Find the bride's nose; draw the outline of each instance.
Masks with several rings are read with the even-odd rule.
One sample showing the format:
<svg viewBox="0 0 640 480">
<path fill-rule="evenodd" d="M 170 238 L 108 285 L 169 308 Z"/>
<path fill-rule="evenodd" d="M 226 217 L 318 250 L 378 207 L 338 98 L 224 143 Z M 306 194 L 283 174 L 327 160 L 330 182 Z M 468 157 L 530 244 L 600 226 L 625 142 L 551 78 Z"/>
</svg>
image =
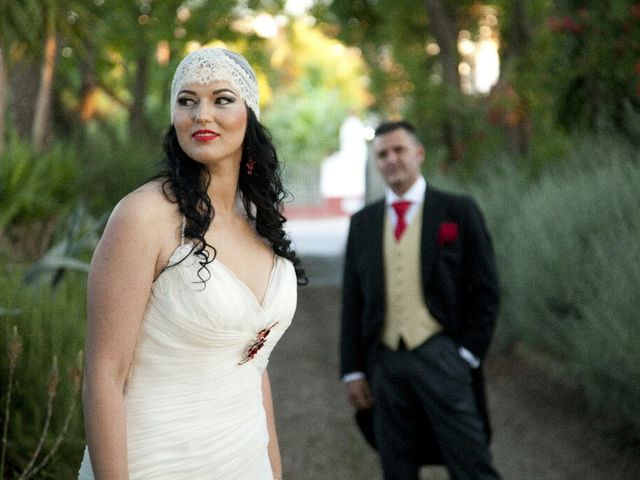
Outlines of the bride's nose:
<svg viewBox="0 0 640 480">
<path fill-rule="evenodd" d="M 205 123 L 211 121 L 213 118 L 213 107 L 205 101 L 200 102 L 195 110 L 195 116 L 194 120 L 199 123 Z"/>
</svg>

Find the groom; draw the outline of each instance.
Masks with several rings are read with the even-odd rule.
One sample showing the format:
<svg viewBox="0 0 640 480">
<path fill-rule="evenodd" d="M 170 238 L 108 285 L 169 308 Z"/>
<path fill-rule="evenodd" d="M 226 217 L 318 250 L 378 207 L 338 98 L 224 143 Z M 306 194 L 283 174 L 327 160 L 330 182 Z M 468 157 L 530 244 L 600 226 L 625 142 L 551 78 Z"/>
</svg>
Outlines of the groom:
<svg viewBox="0 0 640 480">
<path fill-rule="evenodd" d="M 427 185 L 420 172 L 425 153 L 411 124 L 405 121 L 383 123 L 376 131 L 373 146 L 375 162 L 388 188 L 386 198 L 366 207 L 352 217 L 347 245 L 344 271 L 341 350 L 341 373 L 351 402 L 362 415 L 372 410 L 375 440 L 386 480 L 417 480 L 420 466 L 425 463 L 445 463 L 452 480 L 494 480 L 500 478 L 492 464 L 489 448 L 489 429 L 480 364 L 490 344 L 499 301 L 497 276 L 491 242 L 481 213 L 472 198 L 443 192 Z"/>
</svg>

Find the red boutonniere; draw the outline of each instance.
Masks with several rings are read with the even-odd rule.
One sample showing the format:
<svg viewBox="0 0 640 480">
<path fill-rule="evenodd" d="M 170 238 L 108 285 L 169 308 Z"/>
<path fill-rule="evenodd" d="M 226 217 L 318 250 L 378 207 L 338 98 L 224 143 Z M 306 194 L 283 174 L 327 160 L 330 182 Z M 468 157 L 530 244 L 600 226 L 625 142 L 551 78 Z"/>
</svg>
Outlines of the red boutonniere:
<svg viewBox="0 0 640 480">
<path fill-rule="evenodd" d="M 438 236 L 437 240 L 439 246 L 449 245 L 453 243 L 458 239 L 459 233 L 459 227 L 458 223 L 454 222 L 444 222 L 439 225 Z"/>
</svg>

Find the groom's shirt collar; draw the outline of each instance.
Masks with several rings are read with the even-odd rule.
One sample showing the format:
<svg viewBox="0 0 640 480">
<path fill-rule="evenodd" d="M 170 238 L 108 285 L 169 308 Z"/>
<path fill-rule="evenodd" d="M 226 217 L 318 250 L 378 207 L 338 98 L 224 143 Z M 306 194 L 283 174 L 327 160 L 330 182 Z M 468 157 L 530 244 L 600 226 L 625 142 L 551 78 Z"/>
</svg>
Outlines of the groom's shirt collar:
<svg viewBox="0 0 640 480">
<path fill-rule="evenodd" d="M 386 205 L 386 213 L 391 222 L 392 227 L 395 228 L 397 221 L 397 214 L 391 205 L 394 202 L 404 200 L 411 202 L 410 206 L 406 212 L 405 217 L 406 223 L 410 225 L 417 212 L 424 200 L 427 185 L 423 176 L 419 176 L 418 178 L 405 194 L 401 196 L 396 195 L 392 190 L 387 188 L 385 201 Z"/>
<path fill-rule="evenodd" d="M 388 207 L 394 202 L 402 200 L 410 201 L 412 205 L 417 205 L 423 203 L 427 185 L 425 179 L 421 174 L 414 183 L 404 195 L 400 196 L 396 194 L 389 188 L 386 189 L 386 203 Z"/>
</svg>

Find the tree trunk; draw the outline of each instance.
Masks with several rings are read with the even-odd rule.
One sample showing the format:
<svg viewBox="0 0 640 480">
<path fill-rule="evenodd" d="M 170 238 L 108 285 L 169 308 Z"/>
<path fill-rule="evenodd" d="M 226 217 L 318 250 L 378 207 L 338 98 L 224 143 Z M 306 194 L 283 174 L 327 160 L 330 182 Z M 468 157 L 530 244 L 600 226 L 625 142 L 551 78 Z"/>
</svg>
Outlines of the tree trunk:
<svg viewBox="0 0 640 480">
<path fill-rule="evenodd" d="M 460 160 L 462 155 L 462 148 L 459 122 L 456 107 L 460 94 L 460 79 L 458 70 L 459 58 L 457 47 L 457 41 L 458 31 L 454 15 L 448 11 L 442 0 L 424 0 L 425 6 L 429 20 L 430 30 L 440 48 L 439 56 L 442 62 L 445 91 L 445 109 L 446 113 L 443 125 L 443 140 L 447 148 L 451 163 Z"/>
<path fill-rule="evenodd" d="M 429 20 L 430 30 L 434 37 L 440 49 L 439 56 L 442 62 L 445 84 L 451 89 L 459 90 L 460 86 L 459 75 L 458 70 L 459 58 L 457 50 L 457 36 L 458 32 L 455 19 L 451 13 L 447 11 L 446 7 L 441 0 L 426 0 L 424 1 Z"/>
<path fill-rule="evenodd" d="M 129 119 L 131 130 L 134 135 L 143 133 L 148 129 L 148 124 L 144 110 L 144 102 L 146 97 L 148 76 L 148 56 L 145 51 L 137 56 L 136 65 L 136 74 L 134 86 L 132 94 L 132 103 L 129 112 Z"/>
<path fill-rule="evenodd" d="M 513 0 L 512 6 L 511 27 L 509 42 L 509 49 L 505 54 L 505 64 L 502 69 L 503 72 L 511 72 L 511 77 L 516 76 L 518 71 L 517 64 L 525 58 L 530 44 L 531 30 L 526 13 L 526 9 L 523 0 Z M 514 106 L 516 110 L 513 114 L 514 122 L 508 122 L 506 128 L 507 144 L 512 153 L 525 157 L 529 154 L 530 132 L 529 108 L 514 84 L 514 78 L 501 78 L 500 83 L 508 89 L 512 87 L 517 99 Z"/>
<path fill-rule="evenodd" d="M 0 155 L 3 153 L 5 145 L 6 115 L 6 102 L 9 83 L 5 62 L 4 53 L 0 47 Z"/>
<path fill-rule="evenodd" d="M 86 59 L 82 59 L 80 67 L 82 78 L 82 83 L 80 95 L 81 100 L 79 112 L 82 122 L 87 123 L 95 117 L 96 111 L 96 98 L 98 91 L 99 83 L 95 63 L 95 50 L 91 44 L 86 45 L 87 53 Z"/>
<path fill-rule="evenodd" d="M 39 86 L 31 135 L 33 147 L 38 151 L 43 149 L 47 140 L 50 138 L 50 113 L 53 88 L 53 84 L 58 43 L 56 33 L 52 21 L 50 21 L 48 32 L 45 42 L 44 55 Z"/>
</svg>

